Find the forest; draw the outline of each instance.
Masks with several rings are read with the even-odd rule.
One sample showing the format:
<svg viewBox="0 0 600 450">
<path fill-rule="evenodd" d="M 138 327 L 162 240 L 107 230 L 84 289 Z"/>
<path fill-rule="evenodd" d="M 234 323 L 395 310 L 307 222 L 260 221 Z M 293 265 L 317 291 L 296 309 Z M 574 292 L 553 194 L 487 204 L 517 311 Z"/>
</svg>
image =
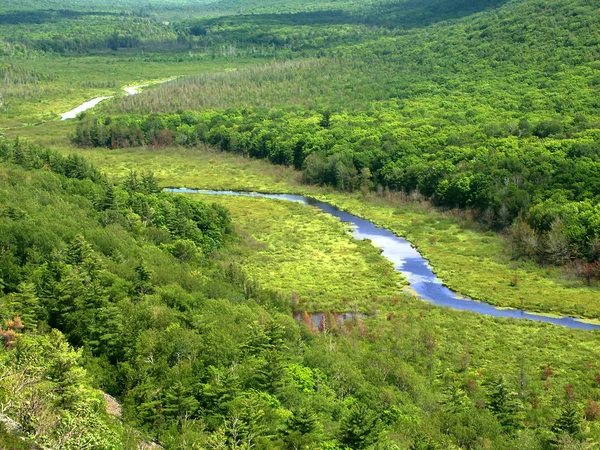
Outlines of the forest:
<svg viewBox="0 0 600 450">
<path fill-rule="evenodd" d="M 552 341 L 552 346 L 522 353 L 511 364 L 511 374 L 499 372 L 508 358 L 500 342 L 482 342 L 461 332 L 465 318 L 476 330 L 477 316 L 443 315 L 409 298 L 400 318 L 392 312 L 375 321 L 357 318 L 342 324 L 328 311 L 316 330 L 306 311 L 299 327 L 291 316 L 289 299 L 263 288 L 239 268 L 227 247 L 236 245 L 235 231 L 225 208 L 159 192 L 153 174 L 131 174 L 113 187 L 99 171 L 78 155 L 67 156 L 16 141 L 2 143 L 2 281 L 3 351 L 2 406 L 38 444 L 62 448 L 130 448 L 140 434 L 174 448 L 234 448 L 372 448 L 393 448 L 400 441 L 413 448 L 477 447 L 486 442 L 496 448 L 543 448 L 597 438 L 599 379 L 586 348 L 574 349 L 555 364 L 573 364 L 567 374 L 555 373 L 553 352 L 580 332 L 558 331 L 547 325 L 526 325 Z M 97 387 L 121 399 L 126 425 L 117 422 L 103 411 Z M 524 325 L 486 321 L 498 333 Z M 442 339 L 430 327 L 435 324 L 454 331 Z M 534 422 L 537 433 L 528 432 Z"/>
<path fill-rule="evenodd" d="M 441 281 L 460 295 L 495 305 L 549 315 L 582 317 L 588 324 L 600 324 L 600 8 L 593 0 L 416 0 L 274 0 L 159 0 L 145 3 L 139 0 L 5 0 L 0 11 L 0 449 L 227 449 L 388 450 L 485 449 L 594 450 L 600 441 L 600 333 L 527 320 L 499 318 L 434 306 L 411 294 L 409 282 L 371 242 L 352 239 L 347 225 L 311 207 L 274 200 L 164 192 L 165 186 L 297 194 L 324 201 L 405 237 L 426 257 Z M 108 98 L 73 120 L 59 121 L 61 114 L 96 96 Z M 136 95 L 125 95 L 123 88 L 141 86 Z"/>
</svg>

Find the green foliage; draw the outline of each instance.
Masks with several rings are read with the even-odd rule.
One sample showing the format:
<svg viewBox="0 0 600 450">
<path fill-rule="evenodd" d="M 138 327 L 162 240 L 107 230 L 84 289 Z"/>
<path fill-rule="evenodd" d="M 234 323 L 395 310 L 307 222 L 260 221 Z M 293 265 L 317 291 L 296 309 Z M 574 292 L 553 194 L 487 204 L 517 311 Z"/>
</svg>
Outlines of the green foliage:
<svg viewBox="0 0 600 450">
<path fill-rule="evenodd" d="M 3 362 L 0 372 L 0 394 L 4 414 L 17 422 L 26 441 L 46 447 L 58 447 L 68 449 L 78 449 L 86 447 L 106 449 L 117 449 L 122 448 L 120 435 L 123 431 L 121 426 L 110 419 L 104 410 L 104 403 L 99 393 L 91 387 L 84 371 L 78 364 L 82 352 L 73 350 L 60 332 L 55 330 L 46 335 L 23 335 L 18 338 L 16 349 L 9 351 L 0 349 L 0 357 Z M 20 448 L 16 442 L 14 448 Z"/>
<path fill-rule="evenodd" d="M 356 449 L 363 449 L 368 448 L 376 444 L 380 438 L 379 434 L 381 429 L 380 421 L 375 412 L 370 410 L 364 405 L 360 404 L 352 406 L 348 413 L 344 417 L 340 425 L 340 441 L 351 448 Z"/>
<path fill-rule="evenodd" d="M 420 152 L 414 146 L 412 158 L 394 148 L 392 133 L 396 133 L 389 123 L 374 135 L 371 113 L 339 117 L 337 123 L 326 128 L 320 126 L 318 116 L 272 118 L 268 111 L 252 111 L 247 109 L 243 111 L 174 114 L 162 116 L 126 117 L 111 120 L 107 127 L 104 121 L 95 118 L 78 123 L 74 141 L 80 145 L 109 146 L 116 141 L 115 134 L 127 129 L 134 136 L 144 136 L 144 142 L 128 141 L 131 146 L 143 143 L 155 146 L 169 145 L 172 139 L 160 137 L 167 127 L 178 142 L 194 145 L 207 143 L 225 150 L 268 159 L 275 163 L 304 167 L 304 180 L 317 184 L 330 184 L 341 190 L 352 190 L 377 184 L 405 191 L 417 190 L 432 197 L 439 206 L 470 208 L 489 226 L 501 228 L 509 225 L 518 216 L 527 216 L 530 224 L 545 246 L 533 249 L 526 249 L 524 253 L 534 253 L 543 262 L 562 264 L 578 256 L 590 260 L 594 258 L 589 243 L 600 231 L 596 226 L 599 212 L 593 203 L 596 196 L 595 178 L 589 176 L 594 170 L 595 160 L 568 159 L 563 145 L 554 147 L 547 143 L 544 149 L 537 141 L 525 142 L 514 139 L 509 143 L 514 147 L 508 151 L 506 142 L 488 143 L 497 147 L 487 150 L 440 146 L 437 155 L 426 154 L 435 171 L 419 160 L 419 153 L 431 152 L 431 140 L 424 140 Z M 546 168 L 545 183 L 538 183 L 542 158 Z M 339 136 L 349 132 L 346 145 L 341 145 Z M 566 226 L 558 228 L 548 225 L 558 220 Z M 502 182 L 508 178 L 519 179 L 519 184 Z M 352 137 L 359 133 L 370 133 L 371 137 Z M 161 131 L 155 132 L 156 127 L 148 122 L 160 123 Z M 586 187 L 573 181 L 586 179 Z M 519 151 L 523 147 L 529 147 L 529 153 Z"/>
<path fill-rule="evenodd" d="M 518 414 L 522 407 L 517 398 L 517 394 L 510 391 L 505 380 L 501 376 L 496 382 L 490 385 L 488 406 L 491 411 L 497 416 L 499 421 L 506 430 L 513 430 L 518 427 Z"/>
<path fill-rule="evenodd" d="M 581 428 L 581 414 L 576 403 L 571 401 L 568 401 L 563 408 L 559 417 L 558 417 L 553 425 L 552 429 L 557 435 L 566 434 L 575 438 L 580 438 Z"/>
<path fill-rule="evenodd" d="M 577 368 L 567 378 L 585 398 L 596 395 L 584 363 L 594 350 L 584 346 L 555 359 L 558 349 L 577 338 L 577 332 L 531 323 L 498 322 L 439 310 L 402 295 L 402 316 L 394 303 L 378 302 L 382 312 L 373 318 L 348 322 L 334 332 L 313 334 L 289 316 L 289 306 L 246 276 L 234 263 L 244 252 L 233 247 L 255 243 L 225 240 L 214 257 L 198 255 L 186 262 L 177 261 L 140 220 L 128 214 L 131 198 L 167 199 L 167 194 L 152 194 L 134 173 L 127 175 L 124 184 L 114 187 L 114 211 L 127 217 L 105 225 L 98 197 L 105 194 L 107 179 L 90 170 L 71 173 L 94 178 L 71 178 L 42 169 L 26 171 L 13 163 L 3 163 L 0 204 L 7 213 L 0 218 L 0 226 L 27 230 L 26 235 L 6 233 L 16 241 L 7 244 L 19 269 L 14 288 L 7 284 L 0 299 L 0 311 L 7 318 L 23 313 L 23 336 L 17 337 L 15 349 L 0 354 L 7 361 L 25 352 L 45 367 L 41 373 L 52 394 L 48 400 L 63 422 L 47 430 L 47 443 L 71 427 L 83 430 L 79 437 L 103 449 L 121 445 L 86 379 L 83 363 L 97 386 L 120 398 L 124 421 L 170 448 L 253 446 L 260 448 L 367 448 L 376 444 L 385 448 L 414 441 L 413 447 L 433 444 L 466 446 L 483 441 L 518 449 L 520 435 L 515 432 L 514 411 L 547 435 L 561 395 L 550 391 L 548 404 L 535 403 L 539 391 L 548 388 L 531 367 L 522 367 L 535 382 L 523 386 L 524 409 L 514 410 L 512 394 L 501 385 L 490 393 L 489 409 L 473 407 L 483 399 L 472 371 L 517 373 L 516 363 L 507 359 L 506 348 L 522 346 L 534 336 L 541 341 L 531 348 L 533 364 Z M 0 382 L 0 403 L 6 404 L 7 394 L 19 377 L 12 373 Z M 202 203 L 178 195 L 169 204 L 189 212 Z M 26 425 L 32 416 L 19 411 L 29 405 L 11 402 L 11 417 Z M 39 153 L 19 143 L 24 150 L 19 163 L 29 168 Z M 46 333 L 50 326 L 61 329 L 71 343 L 84 348 L 75 352 L 57 332 Z M 430 424 L 420 442 L 414 439 L 416 427 L 425 422 Z M 15 162 L 15 142 L 4 142 L 4 152 Z M 466 345 L 469 349 L 469 365 L 456 362 Z M 457 367 L 447 376 L 436 373 L 437 367 Z M 582 436 L 598 436 L 594 423 Z M 366 253 L 360 256 L 375 262 L 382 257 Z M 547 348 L 540 342 L 550 338 L 557 344 Z M 528 448 L 540 447 L 542 438 L 532 441 Z M 277 219 L 261 219 L 262 229 Z M 555 380 L 560 386 L 568 382 L 566 375 Z M 16 320 L 5 327 L 22 327 Z M 10 337 L 11 328 L 4 329 L 3 336 Z M 20 240 L 27 235 L 35 245 Z M 69 159 L 48 159 L 60 164 Z M 56 344 L 39 344 L 57 338 Z M 511 336 L 511 346 L 502 340 Z"/>
</svg>

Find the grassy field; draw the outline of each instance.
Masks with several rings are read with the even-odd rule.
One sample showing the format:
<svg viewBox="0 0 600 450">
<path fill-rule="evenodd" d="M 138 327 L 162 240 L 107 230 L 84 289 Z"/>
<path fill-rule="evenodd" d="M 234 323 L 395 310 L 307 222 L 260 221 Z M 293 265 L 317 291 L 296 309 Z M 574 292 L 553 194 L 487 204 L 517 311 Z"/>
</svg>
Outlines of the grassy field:
<svg viewBox="0 0 600 450">
<path fill-rule="evenodd" d="M 244 197 L 200 195 L 190 194 L 209 203 L 216 202 L 228 208 L 248 251 L 239 258 L 248 274 L 252 274 L 261 285 L 279 291 L 298 302 L 298 309 L 317 312 L 325 310 L 346 311 L 358 308 L 365 313 L 371 313 L 371 306 L 376 306 L 382 298 L 388 299 L 397 296 L 405 281 L 400 273 L 395 271 L 392 264 L 380 255 L 379 251 L 367 242 L 354 240 L 347 231 L 347 227 L 338 220 L 312 207 L 286 201 Z"/>
<path fill-rule="evenodd" d="M 472 229 L 466 220 L 451 213 L 441 213 L 425 205 L 406 203 L 394 197 L 357 194 L 345 194 L 313 186 L 302 185 L 295 171 L 266 163 L 206 149 L 191 149 L 172 148 L 159 150 L 145 149 L 95 150 L 81 149 L 77 150 L 95 163 L 111 176 L 122 177 L 134 166 L 138 172 L 154 171 L 163 186 L 215 189 L 249 190 L 266 192 L 299 193 L 319 198 L 383 226 L 408 239 L 429 260 L 442 281 L 461 294 L 499 306 L 522 308 L 530 311 L 579 316 L 594 320 L 600 318 L 600 293 L 568 278 L 562 271 L 511 260 L 501 237 Z M 43 142 L 67 152 L 75 150 L 66 144 L 64 138 L 68 125 L 47 124 L 43 126 L 26 129 L 28 137 L 45 136 Z"/>
</svg>

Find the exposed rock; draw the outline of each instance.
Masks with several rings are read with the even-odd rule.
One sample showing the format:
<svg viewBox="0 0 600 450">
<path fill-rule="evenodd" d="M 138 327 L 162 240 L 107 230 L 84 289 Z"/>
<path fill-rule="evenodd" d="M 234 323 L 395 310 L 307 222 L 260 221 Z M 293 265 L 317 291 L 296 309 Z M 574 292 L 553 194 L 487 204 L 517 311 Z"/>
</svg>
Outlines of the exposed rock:
<svg viewBox="0 0 600 450">
<path fill-rule="evenodd" d="M 19 433 L 22 431 L 22 427 L 19 423 L 7 416 L 3 414 L 0 414 L 0 421 L 4 426 L 7 432 L 13 434 Z"/>
<path fill-rule="evenodd" d="M 115 398 L 108 394 L 104 392 L 103 393 L 106 403 L 106 412 L 116 417 L 121 418 L 122 414 L 122 411 L 121 406 Z"/>
<path fill-rule="evenodd" d="M 138 442 L 137 449 L 140 450 L 160 450 L 164 448 L 158 444 L 154 442 Z"/>
</svg>

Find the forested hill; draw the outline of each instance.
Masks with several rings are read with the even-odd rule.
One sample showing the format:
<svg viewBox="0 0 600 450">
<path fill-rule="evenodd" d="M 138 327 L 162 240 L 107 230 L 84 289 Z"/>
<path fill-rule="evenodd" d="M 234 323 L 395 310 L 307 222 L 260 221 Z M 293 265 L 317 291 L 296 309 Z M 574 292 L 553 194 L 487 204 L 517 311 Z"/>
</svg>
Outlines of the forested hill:
<svg viewBox="0 0 600 450">
<path fill-rule="evenodd" d="M 363 16 L 375 16 L 375 12 L 386 13 L 387 17 L 393 21 L 400 17 L 404 23 L 423 23 L 461 17 L 501 5 L 509 0 L 482 0 L 475 2 L 464 0 L 453 1 L 445 0 L 423 0 L 419 1 L 399 0 L 378 0 L 367 2 L 359 0 L 311 0 L 307 1 L 289 0 L 266 1 L 262 0 L 162 0 L 147 2 L 142 2 L 135 0 L 100 0 L 92 2 L 77 0 L 5 0 L 0 7 L 0 11 L 114 11 L 143 12 L 147 14 L 168 13 L 184 16 L 192 12 L 209 15 L 238 14 L 287 13 L 329 11 L 361 12 Z"/>
<path fill-rule="evenodd" d="M 192 24 L 190 30 L 180 22 L 191 17 L 222 16 L 228 26 L 237 22 L 262 28 L 265 23 L 275 24 L 279 28 L 287 24 L 319 28 L 337 26 L 374 28 L 369 33 L 382 34 L 378 29 L 407 29 L 426 26 L 450 19 L 456 19 L 499 7 L 506 2 L 502 0 L 468 1 L 425 0 L 420 2 L 401 1 L 391 2 L 379 1 L 367 3 L 349 0 L 334 2 L 300 2 L 285 0 L 271 3 L 259 1 L 238 3 L 228 1 L 182 2 L 166 0 L 148 3 L 125 0 L 114 2 L 104 1 L 88 3 L 75 0 L 65 3 L 48 0 L 41 2 L 16 2 L 11 0 L 0 5 L 0 35 L 8 48 L 0 49 L 11 54 L 32 51 L 71 53 L 83 53 L 108 49 L 115 51 L 121 48 L 171 49 L 202 48 L 214 42 L 210 36 L 206 37 L 206 30 L 224 31 L 218 22 L 200 20 L 202 24 Z M 14 44 L 26 45 L 26 49 L 11 49 Z M 52 39 L 60 35 L 62 39 Z M 205 38 L 197 39 L 198 34 Z"/>
<path fill-rule="evenodd" d="M 280 0 L 267 2 L 260 0 L 223 0 L 210 3 L 205 6 L 206 11 L 243 15 L 307 13 L 318 21 L 320 15 L 336 17 L 338 21 L 407 28 L 417 26 L 425 26 L 441 21 L 463 17 L 500 6 L 509 0 L 482 0 L 474 2 L 469 0 L 423 0 L 419 1 L 401 0 L 377 0 L 368 2 L 356 0 L 330 1 L 326 0 L 312 0 L 308 1 Z"/>
</svg>

